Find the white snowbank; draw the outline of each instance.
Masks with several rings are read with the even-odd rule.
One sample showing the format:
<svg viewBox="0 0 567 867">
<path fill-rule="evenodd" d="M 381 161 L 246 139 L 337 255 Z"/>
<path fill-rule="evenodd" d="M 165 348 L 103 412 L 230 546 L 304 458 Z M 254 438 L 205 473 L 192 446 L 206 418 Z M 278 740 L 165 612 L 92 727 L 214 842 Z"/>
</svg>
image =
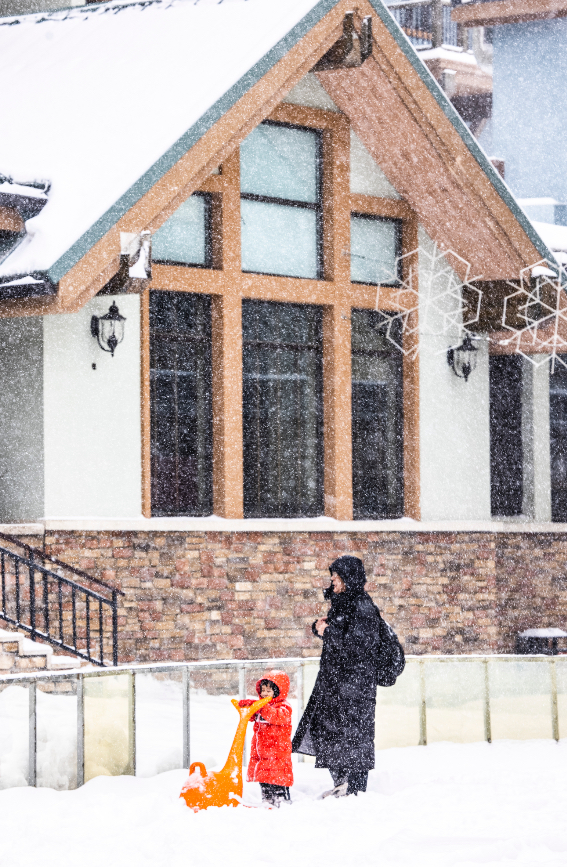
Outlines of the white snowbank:
<svg viewBox="0 0 567 867">
<path fill-rule="evenodd" d="M 74 792 L 21 788 L 0 792 L 0 814 L 2 818 L 2 866 L 23 867 L 36 863 L 49 867 L 75 863 L 85 867 L 181 867 L 219 867 L 225 863 L 235 867 L 290 867 L 294 865 L 409 867 L 441 867 L 565 865 L 567 861 L 567 788 L 565 784 L 567 741 L 504 742 L 493 744 L 449 744 L 386 750 L 380 753 L 366 794 L 352 799 L 318 801 L 314 798 L 329 786 L 328 772 L 305 765 L 295 766 L 296 782 L 292 790 L 293 804 L 278 811 L 221 808 L 193 814 L 178 797 L 187 772 L 173 770 L 152 778 L 99 777 Z M 244 784 L 247 803 L 259 803 L 258 785 Z"/>
</svg>

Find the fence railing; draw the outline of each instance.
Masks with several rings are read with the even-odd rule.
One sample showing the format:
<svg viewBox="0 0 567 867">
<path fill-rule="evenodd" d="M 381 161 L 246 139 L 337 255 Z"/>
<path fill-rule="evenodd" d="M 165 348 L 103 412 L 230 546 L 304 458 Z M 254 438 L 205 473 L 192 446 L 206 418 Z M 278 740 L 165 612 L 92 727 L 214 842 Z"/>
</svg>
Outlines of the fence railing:
<svg viewBox="0 0 567 867">
<path fill-rule="evenodd" d="M 458 25 L 451 20 L 451 6 L 441 2 L 441 0 L 401 0 L 388 5 L 389 10 L 396 21 L 415 47 L 425 48 L 438 47 L 444 45 L 459 46 L 459 32 Z"/>
<path fill-rule="evenodd" d="M 32 639 L 39 639 L 98 666 L 118 665 L 118 595 L 124 595 L 122 591 L 116 589 L 83 571 L 52 557 L 12 536 L 0 533 L 0 539 L 11 546 L 0 545 L 0 619 L 28 633 Z M 96 586 L 96 590 L 76 581 L 76 576 Z"/>
<path fill-rule="evenodd" d="M 192 760 L 202 761 L 209 769 L 224 764 L 237 721 L 229 698 L 255 695 L 255 683 L 269 667 L 286 670 L 291 680 L 290 700 L 295 727 L 312 690 L 318 670 L 319 659 L 283 659 L 155 664 L 69 672 L 8 676 L 0 679 L 0 788 L 29 784 L 70 790 L 98 775 L 134 774 L 145 777 L 176 768 L 187 768 Z M 408 657 L 406 669 L 393 688 L 378 689 L 376 721 L 376 748 L 403 747 L 443 741 L 463 742 L 567 737 L 567 657 L 520 656 L 454 657 Z"/>
</svg>

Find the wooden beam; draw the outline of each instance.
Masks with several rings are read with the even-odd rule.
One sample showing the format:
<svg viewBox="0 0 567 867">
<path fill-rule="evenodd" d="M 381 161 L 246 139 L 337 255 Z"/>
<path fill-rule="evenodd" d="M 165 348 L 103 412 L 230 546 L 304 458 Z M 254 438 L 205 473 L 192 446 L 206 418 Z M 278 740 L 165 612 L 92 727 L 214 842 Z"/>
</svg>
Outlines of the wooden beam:
<svg viewBox="0 0 567 867">
<path fill-rule="evenodd" d="M 150 382 L 150 307 L 149 303 L 150 295 L 149 291 L 144 291 L 140 300 L 140 307 L 141 325 L 140 329 L 141 351 L 141 435 L 142 457 L 142 516 L 149 518 L 152 514 L 151 491 L 151 405 Z"/>
</svg>

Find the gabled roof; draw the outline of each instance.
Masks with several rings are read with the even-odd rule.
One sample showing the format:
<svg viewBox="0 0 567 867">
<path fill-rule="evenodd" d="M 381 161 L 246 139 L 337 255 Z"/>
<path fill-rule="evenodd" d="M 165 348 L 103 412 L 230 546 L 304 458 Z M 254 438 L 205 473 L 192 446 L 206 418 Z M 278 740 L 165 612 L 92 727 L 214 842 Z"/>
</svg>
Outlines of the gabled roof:
<svg viewBox="0 0 567 867">
<path fill-rule="evenodd" d="M 76 9 L 0 20 L 0 69 L 13 86 L 4 89 L 0 126 L 0 171 L 18 180 L 49 180 L 52 186 L 44 210 L 27 224 L 28 236 L 0 266 L 0 278 L 4 281 L 32 273 L 58 284 L 62 308 L 94 294 L 118 267 L 119 232 L 155 228 L 172 212 L 174 199 L 190 193 L 300 79 L 339 37 L 348 0 L 153 0 L 132 3 L 113 2 Z M 374 55 L 361 68 L 318 73 L 321 81 L 400 192 L 406 196 L 434 237 L 468 258 L 466 247 L 482 234 L 478 247 L 485 259 L 498 263 L 496 270 L 512 272 L 550 253 L 380 0 L 359 0 L 359 15 L 376 15 Z M 437 220 L 444 201 L 449 204 L 450 220 Z M 456 231 L 451 231 L 450 221 L 459 223 Z"/>
</svg>

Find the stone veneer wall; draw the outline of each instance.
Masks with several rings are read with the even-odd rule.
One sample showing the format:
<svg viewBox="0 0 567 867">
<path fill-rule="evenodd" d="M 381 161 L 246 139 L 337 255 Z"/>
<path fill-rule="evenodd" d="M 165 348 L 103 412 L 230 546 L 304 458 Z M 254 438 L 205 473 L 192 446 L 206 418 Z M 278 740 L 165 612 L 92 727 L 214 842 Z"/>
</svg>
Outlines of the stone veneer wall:
<svg viewBox="0 0 567 867">
<path fill-rule="evenodd" d="M 558 533 L 416 532 L 295 532 L 50 532 L 46 533 L 46 551 L 124 590 L 119 617 L 120 661 L 185 660 L 317 655 L 322 645 L 311 633 L 311 622 L 327 610 L 320 591 L 329 584 L 328 564 L 345 552 L 363 558 L 369 579 L 368 589 L 386 618 L 395 626 L 409 653 L 513 652 L 515 632 L 533 626 L 567 626 L 567 535 Z"/>
</svg>

